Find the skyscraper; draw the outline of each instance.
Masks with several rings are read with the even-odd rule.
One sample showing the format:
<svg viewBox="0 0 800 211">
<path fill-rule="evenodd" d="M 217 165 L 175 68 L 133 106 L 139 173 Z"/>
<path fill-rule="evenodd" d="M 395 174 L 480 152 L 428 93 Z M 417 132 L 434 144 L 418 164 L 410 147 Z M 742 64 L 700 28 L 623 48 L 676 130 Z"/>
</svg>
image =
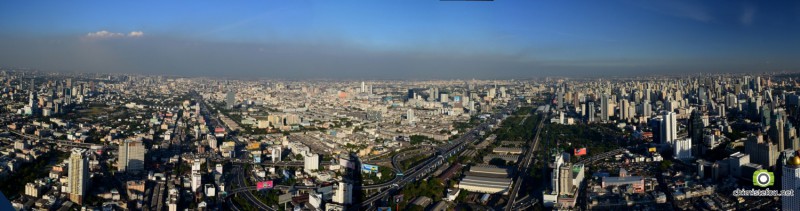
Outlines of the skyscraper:
<svg viewBox="0 0 800 211">
<path fill-rule="evenodd" d="M 413 123 L 415 121 L 414 110 L 412 109 L 408 109 L 407 112 L 406 116 L 409 123 Z"/>
<path fill-rule="evenodd" d="M 604 122 L 609 120 L 609 115 L 608 111 L 609 107 L 609 100 L 607 95 L 605 94 L 603 94 L 601 98 L 601 121 L 605 121 Z"/>
<path fill-rule="evenodd" d="M 785 163 L 782 169 L 782 190 L 793 190 L 794 196 L 782 196 L 781 199 L 782 210 L 792 210 L 800 208 L 800 198 L 796 194 L 800 193 L 800 156 L 795 151 L 795 156 L 788 157 L 782 162 L 786 162 Z"/>
<path fill-rule="evenodd" d="M 691 159 L 692 157 L 693 147 L 692 142 L 694 142 L 691 138 L 688 138 L 684 139 L 678 139 L 674 140 L 672 145 L 674 152 L 674 158 L 683 160 L 686 159 Z"/>
<path fill-rule="evenodd" d="M 642 110 L 643 116 L 648 117 L 650 117 L 652 114 L 652 108 L 649 101 L 646 100 L 642 102 Z"/>
<path fill-rule="evenodd" d="M 68 192 L 70 200 L 78 204 L 83 204 L 83 198 L 86 193 L 88 187 L 89 171 L 88 158 L 86 155 L 87 150 L 78 148 L 73 148 L 71 156 L 69 157 L 68 168 Z"/>
<path fill-rule="evenodd" d="M 353 185 L 345 182 L 339 182 L 337 186 L 334 188 L 336 188 L 335 192 L 333 196 L 333 202 L 336 203 L 345 205 L 350 204 L 352 203 Z"/>
<path fill-rule="evenodd" d="M 38 114 L 38 100 L 37 93 L 35 87 L 35 79 L 32 78 L 31 81 L 29 93 L 29 98 L 28 109 L 29 107 L 31 112 L 27 113 L 34 116 Z"/>
<path fill-rule="evenodd" d="M 573 186 L 574 184 L 572 182 L 573 178 L 572 171 L 572 165 L 566 163 L 557 169 L 560 171 L 559 176 L 559 195 L 571 195 L 572 193 Z"/>
<path fill-rule="evenodd" d="M 191 175 L 191 188 L 193 192 L 202 191 L 200 188 L 202 185 L 202 177 L 201 173 L 197 172 L 193 172 Z"/>
<path fill-rule="evenodd" d="M 769 134 L 771 139 L 777 145 L 778 151 L 782 151 L 784 149 L 785 145 L 785 137 L 784 130 L 783 132 L 785 126 L 783 117 L 781 114 L 777 114 L 774 119 L 770 122 L 771 126 L 769 130 Z"/>
<path fill-rule="evenodd" d="M 236 96 L 235 92 L 232 91 L 228 91 L 226 95 L 226 107 L 230 108 L 229 109 L 234 107 L 236 103 L 235 94 Z"/>
<path fill-rule="evenodd" d="M 671 144 L 673 140 L 677 139 L 677 126 L 676 115 L 672 112 L 666 111 L 662 113 L 662 121 L 660 127 L 660 132 L 661 142 Z"/>
<path fill-rule="evenodd" d="M 692 156 L 699 156 L 701 151 L 702 151 L 699 146 L 701 146 L 703 140 L 704 128 L 705 126 L 702 120 L 702 116 L 699 110 L 694 110 L 691 114 L 689 120 L 688 129 L 690 139 L 691 137 Z"/>
<path fill-rule="evenodd" d="M 753 163 L 762 165 L 764 169 L 770 169 L 775 166 L 779 153 L 776 145 L 769 141 L 765 141 L 760 133 L 755 135 L 750 135 L 745 142 L 745 153 L 750 155 L 751 162 Z"/>
<path fill-rule="evenodd" d="M 318 170 L 319 169 L 320 159 L 319 155 L 314 153 L 306 153 L 304 156 L 304 172 L 310 174 L 314 171 Z"/>
<path fill-rule="evenodd" d="M 138 173 L 143 170 L 144 166 L 144 160 L 145 150 L 144 146 L 141 141 L 137 140 L 127 140 L 121 144 L 119 148 L 118 167 L 120 172 Z"/>
</svg>

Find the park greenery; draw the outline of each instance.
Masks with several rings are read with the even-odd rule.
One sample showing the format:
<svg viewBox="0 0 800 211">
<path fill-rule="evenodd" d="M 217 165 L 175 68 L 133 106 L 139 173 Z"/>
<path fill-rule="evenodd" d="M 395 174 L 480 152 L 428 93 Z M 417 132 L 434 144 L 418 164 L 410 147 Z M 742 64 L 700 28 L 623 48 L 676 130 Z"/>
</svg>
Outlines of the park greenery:
<svg viewBox="0 0 800 211">
<path fill-rule="evenodd" d="M 420 135 L 412 135 L 408 138 L 410 138 L 410 144 L 413 146 L 423 143 L 430 143 L 435 144 L 439 142 L 437 141 L 432 138 L 426 136 Z"/>
<path fill-rule="evenodd" d="M 403 201 L 400 202 L 400 210 L 406 210 L 406 208 L 412 209 L 413 208 L 408 206 L 411 200 L 417 197 L 424 196 L 428 197 L 432 199 L 440 199 L 444 197 L 446 190 L 445 183 L 441 180 L 437 178 L 431 178 L 426 180 L 413 183 L 406 186 L 400 191 L 403 195 Z"/>
</svg>

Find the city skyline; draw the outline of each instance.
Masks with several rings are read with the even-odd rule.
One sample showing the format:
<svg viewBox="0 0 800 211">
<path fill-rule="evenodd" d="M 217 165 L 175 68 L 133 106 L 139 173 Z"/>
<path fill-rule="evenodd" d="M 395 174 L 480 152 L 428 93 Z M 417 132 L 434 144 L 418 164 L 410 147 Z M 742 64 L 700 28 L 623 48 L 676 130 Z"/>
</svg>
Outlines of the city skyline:
<svg viewBox="0 0 800 211">
<path fill-rule="evenodd" d="M 617 1 L 600 2 L 582 1 L 554 2 L 442 2 L 438 1 L 378 2 L 339 1 L 335 2 L 259 2 L 230 4 L 209 2 L 144 2 L 130 3 L 108 2 L 11 2 L 0 9 L 1 26 L 0 47 L 13 50 L 0 51 L 0 65 L 11 68 L 32 68 L 46 71 L 130 73 L 245 78 L 318 79 L 503 79 L 554 76 L 586 77 L 666 74 L 795 71 L 800 64 L 790 57 L 799 53 L 800 41 L 796 39 L 800 17 L 800 4 L 789 1 L 750 2 L 667 1 L 661 2 Z"/>
</svg>

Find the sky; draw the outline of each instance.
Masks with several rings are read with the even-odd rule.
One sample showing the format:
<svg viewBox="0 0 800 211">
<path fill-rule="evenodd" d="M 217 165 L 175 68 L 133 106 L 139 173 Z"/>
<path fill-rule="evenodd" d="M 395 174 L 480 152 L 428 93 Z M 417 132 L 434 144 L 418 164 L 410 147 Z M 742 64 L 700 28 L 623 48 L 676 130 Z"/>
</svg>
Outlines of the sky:
<svg viewBox="0 0 800 211">
<path fill-rule="evenodd" d="M 0 67 L 32 68 L 47 71 L 128 73 L 245 78 L 306 79 L 503 79 L 554 76 L 580 77 L 679 74 L 705 72 L 800 71 L 800 1 L 603 0 L 447 1 L 429 0 L 377 1 L 268 1 L 0 1 Z"/>
</svg>

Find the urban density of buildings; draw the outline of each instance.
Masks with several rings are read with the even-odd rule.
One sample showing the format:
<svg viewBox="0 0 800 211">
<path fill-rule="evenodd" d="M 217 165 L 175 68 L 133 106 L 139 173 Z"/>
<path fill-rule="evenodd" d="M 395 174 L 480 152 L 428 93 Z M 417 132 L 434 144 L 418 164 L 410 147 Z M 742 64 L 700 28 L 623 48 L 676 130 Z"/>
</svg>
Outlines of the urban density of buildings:
<svg viewBox="0 0 800 211">
<path fill-rule="evenodd" d="M 706 75 L 680 78 L 580 79 L 548 78 L 537 80 L 471 80 L 395 82 L 355 81 L 257 81 L 114 74 L 64 74 L 4 68 L 0 75 L 3 126 L 0 130 L 2 191 L 15 209 L 31 210 L 35 209 L 212 210 L 275 210 L 472 209 L 526 210 L 641 209 L 672 210 L 797 209 L 797 198 L 792 195 L 761 197 L 736 194 L 737 190 L 798 190 L 800 178 L 796 113 L 800 97 L 794 90 L 798 77 L 785 74 L 738 75 Z M 772 173 L 768 186 L 755 185 L 753 178 L 761 169 Z"/>
<path fill-rule="evenodd" d="M 0 1 L 0 211 L 261 211 L 476 211 L 613 210 L 660 211 L 775 210 L 800 211 L 800 50 L 800 1 L 590 0 L 552 1 L 437 0 L 421 1 L 213 1 L 67 1 L 39 0 L 35 1 Z"/>
</svg>

